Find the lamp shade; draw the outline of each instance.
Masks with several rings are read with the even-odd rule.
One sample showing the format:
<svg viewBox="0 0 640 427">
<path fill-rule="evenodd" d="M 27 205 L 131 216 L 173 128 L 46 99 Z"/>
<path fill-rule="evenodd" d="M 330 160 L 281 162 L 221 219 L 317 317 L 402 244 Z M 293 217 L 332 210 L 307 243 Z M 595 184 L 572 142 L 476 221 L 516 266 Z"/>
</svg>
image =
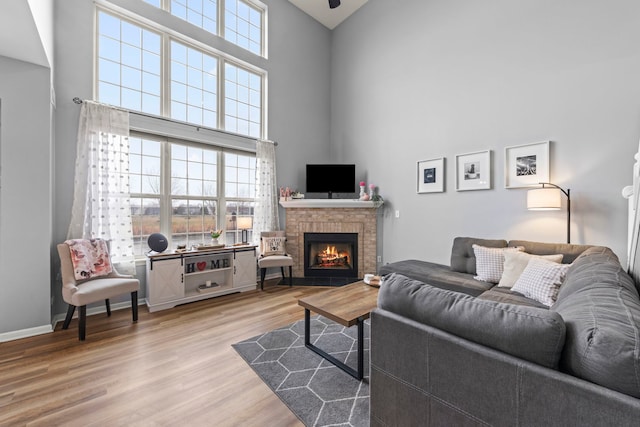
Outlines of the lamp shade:
<svg viewBox="0 0 640 427">
<path fill-rule="evenodd" d="M 529 190 L 527 196 L 527 208 L 530 210 L 557 210 L 561 209 L 561 190 L 556 188 L 542 188 L 540 189 Z"/>
<path fill-rule="evenodd" d="M 237 228 L 241 230 L 244 229 L 251 229 L 253 224 L 252 223 L 252 217 L 248 216 L 241 216 L 243 217 L 238 217 L 237 222 Z"/>
</svg>

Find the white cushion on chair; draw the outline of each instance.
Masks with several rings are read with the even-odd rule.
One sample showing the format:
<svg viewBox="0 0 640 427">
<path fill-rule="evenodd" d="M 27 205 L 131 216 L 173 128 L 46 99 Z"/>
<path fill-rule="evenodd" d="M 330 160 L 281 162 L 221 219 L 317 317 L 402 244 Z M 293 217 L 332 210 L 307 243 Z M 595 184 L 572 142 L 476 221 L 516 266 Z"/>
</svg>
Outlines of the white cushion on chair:
<svg viewBox="0 0 640 427">
<path fill-rule="evenodd" d="M 280 267 L 289 266 L 293 266 L 293 260 L 290 256 L 282 255 L 269 255 L 271 256 L 261 257 L 258 260 L 258 264 L 260 268 Z"/>
<path fill-rule="evenodd" d="M 134 278 L 98 278 L 88 281 L 86 281 L 77 285 L 77 290 L 72 294 L 70 304 L 77 306 L 83 306 L 91 303 L 108 299 L 119 295 L 138 291 L 139 287 L 139 281 Z"/>
</svg>

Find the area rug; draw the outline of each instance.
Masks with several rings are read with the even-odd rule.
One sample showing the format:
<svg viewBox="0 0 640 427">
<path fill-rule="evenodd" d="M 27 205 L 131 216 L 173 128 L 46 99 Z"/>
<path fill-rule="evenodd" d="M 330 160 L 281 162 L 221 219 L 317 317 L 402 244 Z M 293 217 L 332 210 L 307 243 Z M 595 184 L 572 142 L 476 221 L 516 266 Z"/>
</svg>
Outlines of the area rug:
<svg viewBox="0 0 640 427">
<path fill-rule="evenodd" d="M 369 426 L 369 323 L 365 320 L 364 337 L 364 379 L 359 381 L 304 346 L 304 319 L 288 326 L 251 338 L 233 345 L 235 350 L 306 426 Z M 356 350 L 357 327 L 346 328 L 322 316 L 311 316 L 311 342 L 335 357 L 353 367 L 357 367 Z"/>
</svg>

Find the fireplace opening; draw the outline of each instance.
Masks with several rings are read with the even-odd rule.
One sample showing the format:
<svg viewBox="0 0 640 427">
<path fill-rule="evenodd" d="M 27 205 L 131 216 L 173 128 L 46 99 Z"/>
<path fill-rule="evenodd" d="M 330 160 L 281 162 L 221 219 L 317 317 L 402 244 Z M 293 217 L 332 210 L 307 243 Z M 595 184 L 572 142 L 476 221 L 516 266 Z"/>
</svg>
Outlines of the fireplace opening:
<svg viewBox="0 0 640 427">
<path fill-rule="evenodd" d="M 357 277 L 358 273 L 357 233 L 304 233 L 304 271 L 305 277 Z"/>
</svg>

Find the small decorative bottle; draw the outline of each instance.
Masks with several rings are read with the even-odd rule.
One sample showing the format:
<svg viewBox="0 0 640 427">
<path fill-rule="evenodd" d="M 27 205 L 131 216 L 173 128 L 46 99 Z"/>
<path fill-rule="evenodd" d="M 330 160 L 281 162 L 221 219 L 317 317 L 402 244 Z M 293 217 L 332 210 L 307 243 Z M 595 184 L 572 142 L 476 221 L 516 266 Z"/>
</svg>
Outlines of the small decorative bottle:
<svg viewBox="0 0 640 427">
<path fill-rule="evenodd" d="M 370 200 L 374 200 L 375 192 L 375 186 L 374 184 L 370 184 L 369 187 L 369 198 Z"/>
<path fill-rule="evenodd" d="M 366 186 L 364 181 L 361 181 L 359 185 L 360 185 L 359 201 L 360 200 L 364 200 L 364 196 L 366 195 L 365 190 L 365 188 Z"/>
</svg>

